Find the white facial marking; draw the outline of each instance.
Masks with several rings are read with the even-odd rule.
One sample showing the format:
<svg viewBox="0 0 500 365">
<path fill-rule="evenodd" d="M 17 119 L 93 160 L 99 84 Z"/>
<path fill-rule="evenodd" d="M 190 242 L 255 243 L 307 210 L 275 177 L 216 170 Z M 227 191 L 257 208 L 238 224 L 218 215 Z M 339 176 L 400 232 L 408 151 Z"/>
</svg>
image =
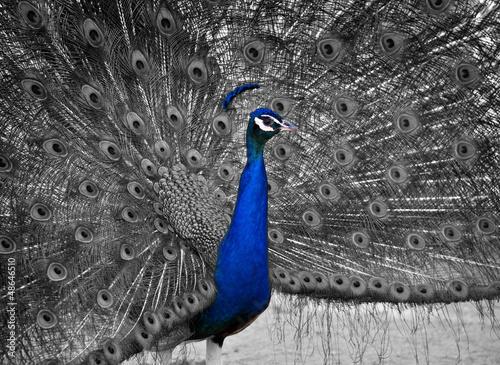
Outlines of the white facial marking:
<svg viewBox="0 0 500 365">
<path fill-rule="evenodd" d="M 277 124 L 282 127 L 289 127 L 290 125 L 291 124 L 283 120 L 281 121 L 272 116 L 266 115 L 262 115 L 263 117 L 267 117 L 273 119 L 273 121 Z"/>
<path fill-rule="evenodd" d="M 271 132 L 275 130 L 270 126 L 265 125 L 263 120 L 257 117 L 254 118 L 256 124 L 258 125 L 261 130 Z M 275 118 L 268 116 L 263 115 L 263 117 L 269 117 L 273 119 L 274 121 L 279 123 Z"/>
</svg>

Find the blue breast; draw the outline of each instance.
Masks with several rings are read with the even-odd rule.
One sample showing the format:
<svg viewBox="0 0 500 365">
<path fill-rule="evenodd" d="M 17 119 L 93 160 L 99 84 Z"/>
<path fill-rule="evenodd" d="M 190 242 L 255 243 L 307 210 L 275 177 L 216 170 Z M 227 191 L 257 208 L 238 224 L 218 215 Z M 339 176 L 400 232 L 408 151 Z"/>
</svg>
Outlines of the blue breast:
<svg viewBox="0 0 500 365">
<path fill-rule="evenodd" d="M 267 227 L 267 180 L 262 153 L 249 160 L 241 177 L 237 201 L 232 221 L 229 228 L 219 246 L 217 266 L 215 273 L 215 281 L 218 293 L 215 302 L 196 319 L 194 325 L 196 333 L 194 338 L 203 338 L 214 335 L 224 337 L 244 327 L 267 307 L 270 299 L 270 288 L 268 276 Z"/>
</svg>

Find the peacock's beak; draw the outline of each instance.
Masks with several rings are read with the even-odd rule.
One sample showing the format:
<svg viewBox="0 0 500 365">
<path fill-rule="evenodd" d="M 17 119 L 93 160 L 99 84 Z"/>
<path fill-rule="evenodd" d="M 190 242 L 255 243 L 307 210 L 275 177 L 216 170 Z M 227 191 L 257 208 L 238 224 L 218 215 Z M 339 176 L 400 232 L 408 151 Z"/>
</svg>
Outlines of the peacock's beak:
<svg viewBox="0 0 500 365">
<path fill-rule="evenodd" d="M 279 127 L 280 130 L 288 130 L 298 132 L 298 128 L 293 125 L 290 123 L 286 121 L 282 120 L 282 126 Z"/>
</svg>

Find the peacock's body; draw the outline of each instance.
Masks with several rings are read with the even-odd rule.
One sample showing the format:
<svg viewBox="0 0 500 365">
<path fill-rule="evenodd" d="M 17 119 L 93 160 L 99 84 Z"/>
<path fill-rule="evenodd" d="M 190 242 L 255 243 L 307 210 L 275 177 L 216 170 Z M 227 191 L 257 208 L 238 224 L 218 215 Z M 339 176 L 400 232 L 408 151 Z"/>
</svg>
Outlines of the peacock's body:
<svg viewBox="0 0 500 365">
<path fill-rule="evenodd" d="M 246 140 L 248 161 L 241 176 L 236 204 L 232 221 L 218 248 L 215 281 L 217 292 L 214 302 L 193 321 L 194 339 L 213 337 L 214 342 L 222 345 L 224 338 L 241 330 L 246 326 L 267 307 L 271 296 L 268 270 L 267 219 L 267 189 L 268 185 L 263 156 L 265 143 L 282 129 L 296 130 L 291 124 L 282 120 L 280 116 L 270 110 L 259 108 L 252 115 L 247 131 Z"/>
<path fill-rule="evenodd" d="M 498 230 L 500 206 L 500 72 L 500 8 L 494 0 L 266 1 L 47 0 L 36 2 L 7 0 L 0 4 L 0 198 L 1 324 L 9 331 L 0 339 L 1 361 L 7 364 L 117 364 L 144 350 L 166 351 L 185 341 L 210 337 L 219 348 L 225 336 L 245 328 L 268 305 L 271 288 L 288 294 L 281 303 L 301 316 L 306 305 L 328 305 L 330 315 L 343 305 L 357 307 L 363 302 L 428 311 L 443 304 L 473 300 L 489 305 L 500 296 L 500 247 Z M 284 123 L 280 116 L 298 126 L 300 133 L 282 133 L 270 140 L 265 151 L 261 133 L 270 132 L 268 123 Z M 354 337 L 363 340 L 363 330 L 370 331 L 377 309 L 352 316 Z M 236 98 L 230 105 L 223 98 L 237 86 L 260 87 Z"/>
</svg>

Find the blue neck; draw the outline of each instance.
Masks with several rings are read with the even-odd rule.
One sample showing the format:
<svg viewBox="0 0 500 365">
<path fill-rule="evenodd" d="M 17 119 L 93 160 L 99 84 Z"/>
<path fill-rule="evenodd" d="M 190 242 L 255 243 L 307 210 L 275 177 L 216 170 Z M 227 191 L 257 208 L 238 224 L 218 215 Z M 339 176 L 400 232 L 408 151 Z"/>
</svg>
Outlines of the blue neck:
<svg viewBox="0 0 500 365">
<path fill-rule="evenodd" d="M 217 265 L 215 273 L 215 281 L 217 288 L 217 296 L 215 302 L 204 311 L 196 323 L 196 333 L 199 338 L 215 334 L 224 337 L 242 327 L 266 308 L 270 298 L 270 288 L 268 276 L 267 217 L 267 179 L 263 156 L 264 143 L 252 140 L 247 134 L 247 163 L 241 177 L 236 205 L 230 226 L 218 248 Z"/>
<path fill-rule="evenodd" d="M 233 281 L 236 286 L 244 284 L 255 286 L 254 280 L 258 278 L 259 280 L 268 279 L 267 217 L 268 211 L 267 180 L 263 156 L 264 143 L 260 143 L 252 139 L 247 131 L 247 162 L 240 179 L 237 201 L 232 220 L 228 230 L 219 247 L 216 274 L 216 278 Z M 228 273 L 232 277 L 224 277 Z M 228 288 L 226 282 L 224 288 Z"/>
<path fill-rule="evenodd" d="M 260 264 L 265 265 L 267 270 L 267 215 L 268 211 L 267 180 L 263 155 L 264 144 L 253 140 L 247 131 L 247 163 L 241 176 L 236 204 L 231 223 L 228 230 L 219 247 L 217 264 L 218 266 L 227 264 L 225 254 L 238 255 L 238 259 L 248 260 L 247 254 L 251 254 L 252 258 L 258 259 Z"/>
</svg>

